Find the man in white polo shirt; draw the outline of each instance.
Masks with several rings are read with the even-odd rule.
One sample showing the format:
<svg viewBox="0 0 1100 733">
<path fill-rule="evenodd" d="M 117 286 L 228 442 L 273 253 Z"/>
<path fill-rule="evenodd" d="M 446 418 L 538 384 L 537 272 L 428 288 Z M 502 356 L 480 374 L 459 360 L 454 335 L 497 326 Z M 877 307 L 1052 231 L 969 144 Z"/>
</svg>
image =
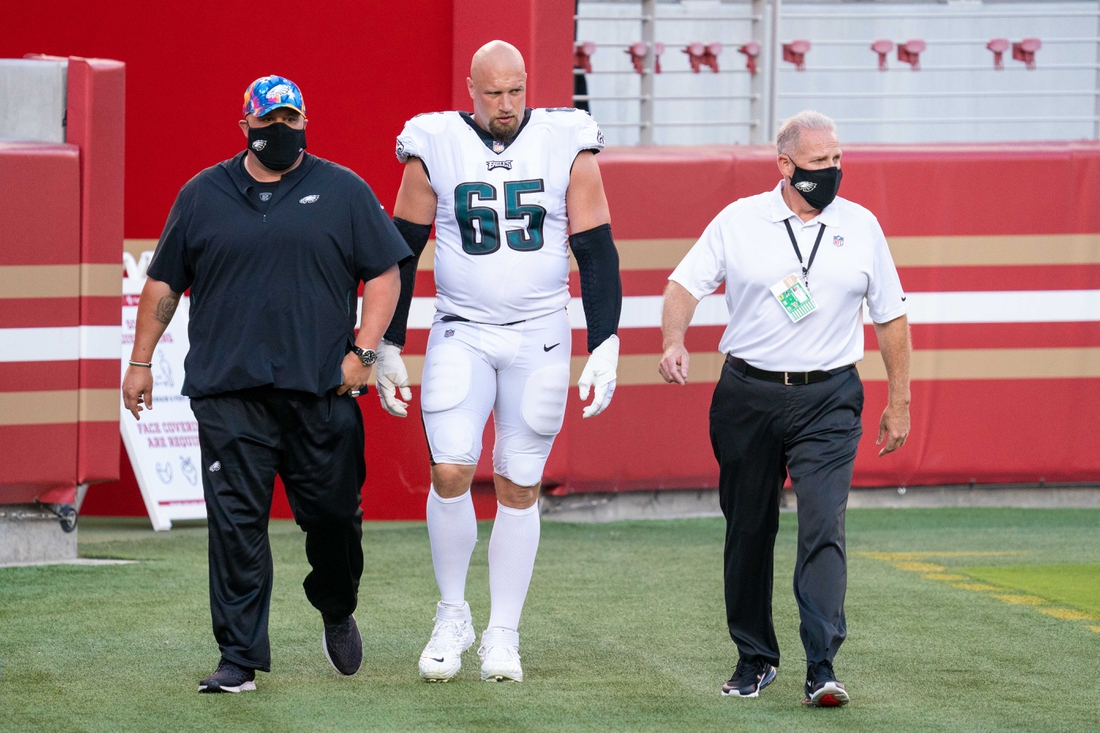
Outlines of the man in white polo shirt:
<svg viewBox="0 0 1100 733">
<path fill-rule="evenodd" d="M 827 707 L 847 704 L 850 696 L 834 674 L 832 661 L 847 632 L 843 607 L 846 584 L 844 515 L 861 428 L 863 388 L 854 365 L 864 353 L 862 303 L 866 299 L 888 375 L 889 397 L 879 428 L 880 457 L 902 446 L 909 431 L 909 375 L 910 345 L 905 298 L 884 234 L 873 214 L 836 194 L 841 180 L 841 153 L 833 121 L 817 112 L 804 111 L 786 121 L 777 136 L 778 166 L 783 178 L 773 191 L 738 200 L 722 210 L 668 279 L 663 312 L 664 355 L 658 369 L 667 383 L 687 384 L 689 361 L 683 339 L 699 300 L 725 283 L 730 320 L 718 347 L 727 357 L 710 409 L 710 436 L 720 468 L 719 495 L 727 525 L 724 559 L 725 593 L 729 631 L 740 652 L 736 671 L 722 689 L 724 696 L 754 697 L 775 678 L 780 653 L 771 618 L 774 541 L 778 530 L 779 494 L 788 472 L 798 499 L 798 543 L 793 582 L 807 664 L 804 705 Z"/>
</svg>

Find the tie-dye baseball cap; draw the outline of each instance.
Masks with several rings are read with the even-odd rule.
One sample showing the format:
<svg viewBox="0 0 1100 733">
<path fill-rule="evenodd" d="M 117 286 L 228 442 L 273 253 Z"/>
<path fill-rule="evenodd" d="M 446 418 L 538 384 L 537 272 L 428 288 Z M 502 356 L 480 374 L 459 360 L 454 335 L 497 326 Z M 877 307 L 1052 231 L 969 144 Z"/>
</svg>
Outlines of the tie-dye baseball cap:
<svg viewBox="0 0 1100 733">
<path fill-rule="evenodd" d="M 278 107 L 288 107 L 297 111 L 301 114 L 305 115 L 305 106 L 301 92 L 296 84 L 285 77 L 271 75 L 262 77 L 252 82 L 246 90 L 244 96 L 243 115 L 251 114 L 260 118 Z"/>
</svg>

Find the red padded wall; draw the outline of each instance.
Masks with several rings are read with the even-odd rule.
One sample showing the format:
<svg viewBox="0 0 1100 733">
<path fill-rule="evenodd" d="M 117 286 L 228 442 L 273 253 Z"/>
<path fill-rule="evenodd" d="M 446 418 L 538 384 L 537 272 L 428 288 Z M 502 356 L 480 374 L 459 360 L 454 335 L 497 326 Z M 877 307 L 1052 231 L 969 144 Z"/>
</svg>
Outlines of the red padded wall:
<svg viewBox="0 0 1100 733">
<path fill-rule="evenodd" d="M 303 12 L 302 5 L 281 0 L 255 5 L 198 0 L 185 5 L 116 0 L 96 4 L 43 0 L 6 7 L 0 30 L 0 56 L 17 56 L 36 51 L 116 58 L 127 63 L 126 237 L 156 238 L 177 190 L 196 171 L 240 150 L 239 99 L 246 84 L 260 74 L 281 73 L 301 83 L 308 106 L 310 151 L 350 166 L 371 182 L 387 207 L 392 203 L 402 171 L 392 158 L 393 138 L 405 120 L 420 112 L 450 108 L 461 103 L 469 53 L 490 36 L 504 36 L 527 53 L 534 104 L 565 104 L 572 76 L 556 72 L 571 36 L 571 4 L 550 0 L 495 5 L 462 0 L 417 0 L 394 4 L 328 3 L 322 12 Z M 1100 150 L 1094 142 L 1021 145 L 848 146 L 843 194 L 877 214 L 889 237 L 1063 235 L 1100 233 Z M 1096 433 L 1076 428 L 1096 422 L 1098 379 L 1041 377 L 1024 379 L 920 379 L 914 384 L 913 437 L 902 453 L 881 460 L 874 456 L 873 439 L 886 391 L 883 381 L 868 380 L 864 440 L 857 462 L 857 484 L 882 485 L 977 481 L 1094 480 L 1100 471 Z M 582 421 L 572 392 L 565 427 L 547 467 L 547 481 L 562 490 L 711 486 L 717 474 L 706 438 L 706 406 L 712 386 L 704 381 L 681 389 L 655 384 L 620 385 L 611 409 L 598 419 Z M 773 152 L 766 148 L 611 149 L 600 156 L 618 240 L 625 252 L 637 240 L 694 238 L 720 209 L 736 198 L 771 188 L 777 180 Z M 421 518 L 429 474 L 415 388 L 413 408 L 404 422 L 384 416 L 373 393 L 362 400 L 368 431 L 365 516 L 379 518 Z M 910 291 L 978 288 L 1100 288 L 1100 260 L 1074 264 L 996 264 L 967 267 L 902 267 L 902 281 Z M 969 347 L 999 353 L 1006 349 L 1085 349 L 1100 345 L 1097 322 L 1062 324 L 920 326 L 913 329 L 917 352 Z M 658 295 L 669 269 L 637 267 L 623 272 L 627 295 Z M 623 330 L 623 355 L 650 359 L 659 351 L 659 330 L 640 328 Z M 698 353 L 714 350 L 720 329 L 693 329 L 688 346 Z M 270 18 L 293 25 L 293 37 L 273 39 L 263 26 Z M 423 333 L 412 332 L 408 352 L 423 353 Z M 431 275 L 424 272 L 416 294 L 430 295 Z M 574 353 L 583 353 L 583 338 L 575 335 Z M 491 497 L 479 493 L 484 510 L 491 507 Z"/>
<path fill-rule="evenodd" d="M 113 335 L 121 326 L 122 271 L 118 266 L 124 248 L 123 193 L 125 134 L 125 64 L 113 60 L 70 58 L 68 69 L 67 141 L 81 149 L 81 326 L 86 328 L 83 341 L 93 352 L 80 355 L 81 408 L 78 429 L 77 481 L 84 484 L 119 480 L 119 467 L 113 458 L 121 443 L 117 394 L 120 370 L 120 358 Z"/>
<path fill-rule="evenodd" d="M 80 185 L 79 152 L 75 146 L 28 143 L 0 143 L 0 274 L 6 286 L 0 296 L 0 328 L 58 327 L 76 330 L 80 316 L 78 273 L 80 257 Z M 72 501 L 77 476 L 78 360 L 70 338 L 71 361 L 0 361 L 0 503 L 25 503 L 37 497 L 45 501 Z"/>
<path fill-rule="evenodd" d="M 507 41 L 517 47 L 524 56 L 528 73 L 527 92 L 527 106 L 547 107 L 572 106 L 573 82 L 573 27 L 574 0 L 454 0 L 452 62 L 452 109 L 472 110 L 467 84 L 471 57 L 478 48 L 492 40 L 499 39 Z"/>
<path fill-rule="evenodd" d="M 245 3 L 203 0 L 164 3 L 139 0 L 106 0 L 94 3 L 67 0 L 4 3 L 0 25 L 0 58 L 42 53 L 116 59 L 127 64 L 126 103 L 125 237 L 158 238 L 178 189 L 198 171 L 242 150 L 243 137 L 238 127 L 244 90 L 255 77 L 275 73 L 294 79 L 302 88 L 309 118 L 309 151 L 351 167 L 369 182 L 389 208 L 395 196 L 402 172 L 393 157 L 394 141 L 404 121 L 421 112 L 451 107 L 451 0 L 408 0 L 398 3 L 333 0 L 316 6 L 285 0 Z"/>
</svg>

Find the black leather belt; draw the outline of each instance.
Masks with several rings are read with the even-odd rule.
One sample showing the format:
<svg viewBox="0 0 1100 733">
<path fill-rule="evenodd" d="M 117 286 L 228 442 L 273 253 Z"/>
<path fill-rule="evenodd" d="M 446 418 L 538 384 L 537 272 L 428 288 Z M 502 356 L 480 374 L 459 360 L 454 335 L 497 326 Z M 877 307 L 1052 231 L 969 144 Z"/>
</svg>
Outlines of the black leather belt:
<svg viewBox="0 0 1100 733">
<path fill-rule="evenodd" d="M 828 380 L 831 376 L 848 370 L 853 365 L 849 365 L 826 371 L 792 372 L 775 372 L 759 369 L 750 365 L 743 360 L 732 355 L 727 355 L 726 363 L 744 375 L 765 381 L 783 384 L 789 386 L 799 386 L 822 382 Z"/>
</svg>

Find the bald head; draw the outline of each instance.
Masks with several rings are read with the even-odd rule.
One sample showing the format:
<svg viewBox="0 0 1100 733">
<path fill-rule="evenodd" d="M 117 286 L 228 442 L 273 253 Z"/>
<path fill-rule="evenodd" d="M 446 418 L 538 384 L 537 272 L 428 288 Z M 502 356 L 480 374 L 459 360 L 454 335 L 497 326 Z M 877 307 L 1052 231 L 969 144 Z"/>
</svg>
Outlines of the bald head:
<svg viewBox="0 0 1100 733">
<path fill-rule="evenodd" d="M 468 88 L 474 104 L 474 121 L 499 140 L 509 140 L 515 136 L 522 121 L 525 107 L 526 75 L 523 57 L 515 47 L 504 41 L 494 40 L 481 47 L 472 57 L 470 75 L 467 80 Z"/>
<path fill-rule="evenodd" d="M 519 50 L 509 43 L 499 40 L 493 40 L 479 48 L 472 57 L 470 75 L 475 81 L 483 78 L 487 75 L 495 76 L 502 74 L 521 75 L 525 76 L 525 66 L 523 58 Z"/>
</svg>

